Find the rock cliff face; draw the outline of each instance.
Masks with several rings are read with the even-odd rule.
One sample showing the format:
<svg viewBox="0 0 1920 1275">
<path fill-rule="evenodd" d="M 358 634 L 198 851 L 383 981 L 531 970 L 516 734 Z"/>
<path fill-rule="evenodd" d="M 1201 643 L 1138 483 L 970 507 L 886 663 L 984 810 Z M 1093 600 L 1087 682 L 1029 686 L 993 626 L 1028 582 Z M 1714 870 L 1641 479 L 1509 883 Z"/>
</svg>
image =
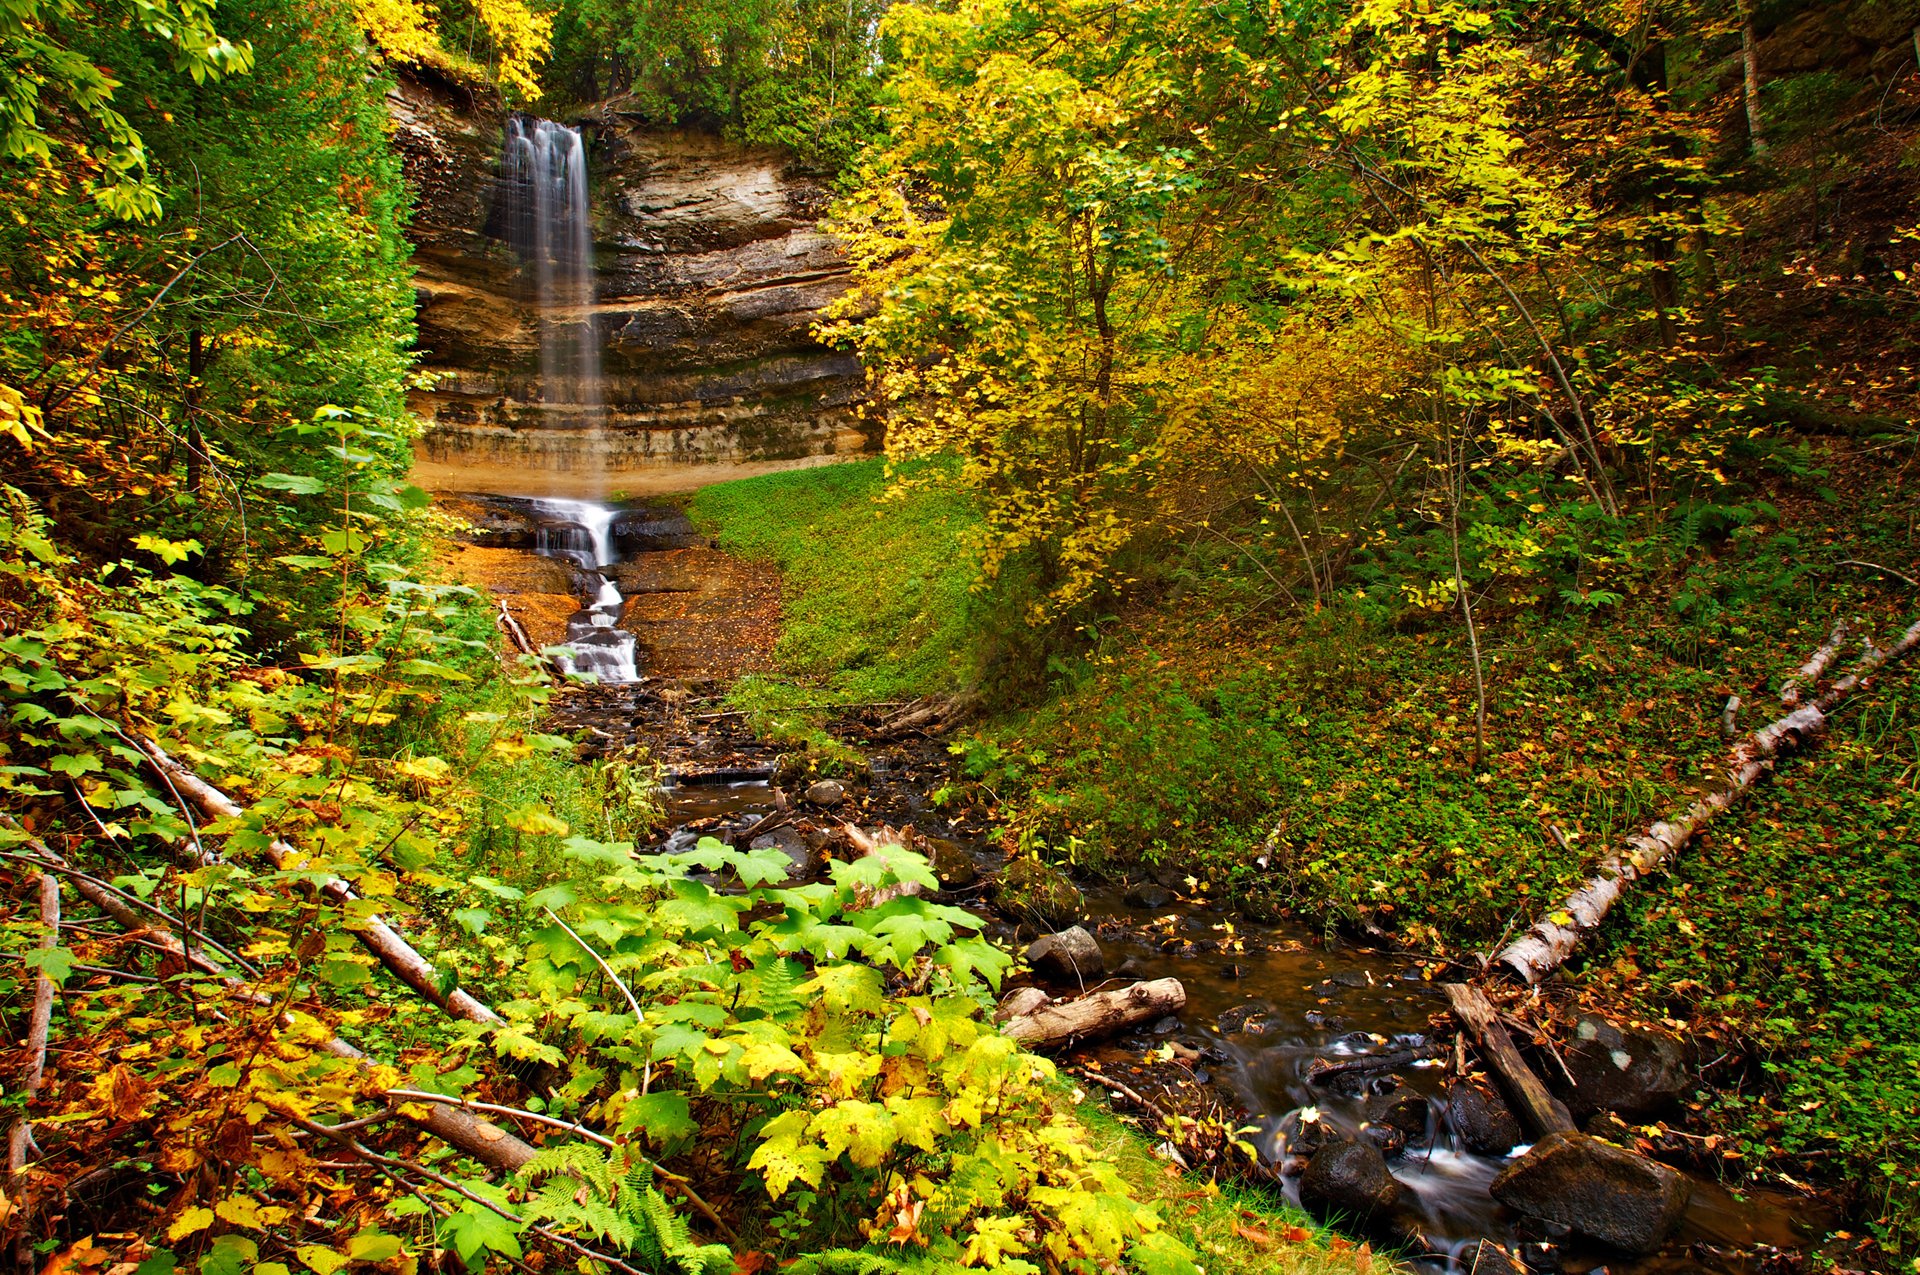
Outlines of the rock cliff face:
<svg viewBox="0 0 1920 1275">
<path fill-rule="evenodd" d="M 774 151 L 746 148 L 698 134 L 653 131 L 610 111 L 584 121 L 590 152 L 598 292 L 591 317 L 603 342 L 605 424 L 590 430 L 546 420 L 540 400 L 538 315 L 529 278 L 503 240 L 495 203 L 503 114 L 454 86 L 422 74 L 402 78 L 391 100 L 395 146 L 419 202 L 413 221 L 422 369 L 437 375 L 433 387 L 414 394 L 413 408 L 430 426 L 418 449 L 417 480 L 437 488 L 586 496 L 678 488 L 724 476 L 815 463 L 875 446 L 857 413 L 863 377 L 857 359 L 817 344 L 810 332 L 822 309 L 846 287 L 846 262 L 818 226 L 826 191 Z"/>
</svg>

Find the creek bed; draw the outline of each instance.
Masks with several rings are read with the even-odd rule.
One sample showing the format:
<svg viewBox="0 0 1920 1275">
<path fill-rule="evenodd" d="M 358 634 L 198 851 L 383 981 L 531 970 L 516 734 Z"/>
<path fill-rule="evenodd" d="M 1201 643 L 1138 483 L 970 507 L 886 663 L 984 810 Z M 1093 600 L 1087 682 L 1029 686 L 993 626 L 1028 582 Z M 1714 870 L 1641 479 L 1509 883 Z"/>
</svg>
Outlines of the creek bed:
<svg viewBox="0 0 1920 1275">
<path fill-rule="evenodd" d="M 1411 958 L 1331 943 L 1302 926 L 1247 924 L 1218 903 L 1097 888 L 1088 893 L 1085 919 L 1120 975 L 1137 979 L 1177 977 L 1187 990 L 1185 1010 L 1142 1030 L 1077 1050 L 1074 1061 L 1120 1081 L 1134 1076 L 1243 1117 L 1268 1182 L 1298 1205 L 1305 1154 L 1330 1139 L 1372 1142 L 1401 1188 L 1393 1209 L 1364 1227 L 1422 1270 L 1457 1272 L 1474 1265 L 1476 1243 L 1491 1239 L 1541 1271 L 1771 1275 L 1803 1266 L 1808 1227 L 1831 1221 L 1797 1199 L 1742 1199 L 1696 1179 L 1685 1216 L 1675 1234 L 1651 1257 L 1625 1257 L 1524 1218 L 1493 1200 L 1488 1186 L 1526 1148 L 1478 1153 L 1468 1148 L 1473 1112 L 1462 1108 L 1460 1063 L 1445 999 L 1422 966 Z M 753 737 L 744 717 L 718 709 L 718 694 L 747 664 L 723 638 L 732 614 L 747 615 L 740 628 L 767 627 L 768 589 L 736 585 L 753 577 L 700 542 L 679 513 L 660 509 L 586 509 L 576 502 L 490 500 L 486 503 L 533 528 L 521 547 L 566 558 L 579 568 L 582 603 L 575 627 L 623 639 L 628 616 L 603 596 L 616 584 L 692 596 L 705 608 L 686 621 L 639 623 L 638 658 L 616 673 L 624 683 L 576 689 L 555 698 L 556 727 L 583 731 L 595 753 L 645 743 L 668 770 L 662 845 L 687 846 L 701 834 L 733 838 L 780 812 L 804 814 L 799 796 L 777 788 L 778 749 Z M 819 812 L 814 838 L 840 814 L 868 823 L 914 824 L 989 874 L 1002 860 L 982 839 L 984 811 L 955 822 L 930 806 L 926 793 L 946 779 L 947 756 L 936 741 L 922 740 L 874 749 L 860 807 Z M 1032 933 L 988 913 L 990 935 L 1014 943 Z M 798 867 L 818 861 L 790 827 L 781 834 Z M 971 889 L 953 899 L 980 908 Z"/>
</svg>

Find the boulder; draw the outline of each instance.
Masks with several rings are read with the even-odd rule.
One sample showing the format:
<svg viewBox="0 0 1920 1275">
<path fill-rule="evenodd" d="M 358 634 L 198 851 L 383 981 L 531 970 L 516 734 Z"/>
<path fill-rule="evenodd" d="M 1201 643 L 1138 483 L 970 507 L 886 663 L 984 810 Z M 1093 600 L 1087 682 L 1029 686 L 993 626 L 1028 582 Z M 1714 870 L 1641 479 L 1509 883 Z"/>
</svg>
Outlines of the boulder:
<svg viewBox="0 0 1920 1275">
<path fill-rule="evenodd" d="M 1493 1241 L 1481 1240 L 1462 1251 L 1460 1260 L 1468 1275 L 1527 1275 L 1527 1267 L 1512 1253 Z"/>
<path fill-rule="evenodd" d="M 1311 1157 L 1325 1147 L 1350 1140 L 1346 1134 L 1336 1126 L 1321 1117 L 1316 1108 L 1305 1108 L 1288 1113 L 1281 1121 L 1279 1131 L 1283 1138 L 1286 1150 L 1290 1156 Z"/>
<path fill-rule="evenodd" d="M 1426 1099 L 1417 1093 L 1407 1092 L 1394 1092 L 1377 1097 L 1369 1106 L 1368 1118 L 1370 1123 L 1398 1129 L 1409 1142 L 1424 1138 L 1428 1128 L 1429 1105 Z"/>
<path fill-rule="evenodd" d="M 1508 1167 L 1492 1182 L 1491 1191 L 1496 1200 L 1532 1218 L 1563 1225 L 1578 1233 L 1633 1253 L 1651 1253 L 1674 1230 L 1685 1212 L 1691 1188 L 1687 1177 L 1659 1163 L 1579 1133 L 1552 1133 L 1541 1139 L 1527 1154 Z"/>
<path fill-rule="evenodd" d="M 1669 1109 L 1693 1087 L 1684 1048 L 1673 1037 L 1650 1029 L 1621 1027 L 1595 1015 L 1579 1017 L 1564 1059 L 1574 1084 L 1567 1096 L 1569 1106 L 1579 1118 L 1604 1110 L 1635 1118 L 1651 1117 Z"/>
<path fill-rule="evenodd" d="M 783 826 L 753 839 L 749 846 L 751 850 L 778 849 L 787 856 L 791 865 L 789 880 L 803 880 L 810 874 L 812 866 L 812 855 L 805 840 L 797 831 Z"/>
<path fill-rule="evenodd" d="M 821 779 L 809 785 L 804 794 L 806 801 L 818 807 L 829 808 L 839 805 L 845 800 L 846 792 L 845 787 L 837 781 L 829 779 Z"/>
<path fill-rule="evenodd" d="M 1381 1152 L 1368 1142 L 1344 1142 L 1327 1144 L 1314 1153 L 1301 1180 L 1301 1199 L 1323 1215 L 1336 1214 L 1362 1219 L 1390 1210 L 1399 1199 L 1403 1188 L 1392 1175 Z"/>
<path fill-rule="evenodd" d="M 1010 862 L 994 880 L 990 896 L 996 907 L 1015 917 L 1035 920 L 1053 927 L 1070 925 L 1080 919 L 1085 907 L 1084 895 L 1063 872 L 1032 857 L 1021 857 Z"/>
<path fill-rule="evenodd" d="M 1475 1154 L 1505 1156 L 1521 1140 L 1521 1131 L 1518 1121 L 1500 1098 L 1484 1087 L 1465 1081 L 1456 1081 L 1447 1089 L 1447 1106 L 1449 1122 L 1465 1149 Z"/>
<path fill-rule="evenodd" d="M 1125 895 L 1125 901 L 1130 905 L 1149 910 L 1157 910 L 1165 907 L 1174 897 L 1172 892 L 1161 886 L 1150 882 L 1135 885 L 1129 888 Z"/>
<path fill-rule="evenodd" d="M 978 867 L 964 848 L 955 842 L 938 838 L 927 838 L 930 855 L 930 864 L 943 889 L 962 889 L 975 883 L 979 875 Z"/>
<path fill-rule="evenodd" d="M 1028 947 L 1025 958 L 1039 976 L 1053 983 L 1081 986 L 1099 979 L 1106 970 L 1105 956 L 1087 929 L 1076 925 L 1065 930 L 1043 936 Z"/>
</svg>

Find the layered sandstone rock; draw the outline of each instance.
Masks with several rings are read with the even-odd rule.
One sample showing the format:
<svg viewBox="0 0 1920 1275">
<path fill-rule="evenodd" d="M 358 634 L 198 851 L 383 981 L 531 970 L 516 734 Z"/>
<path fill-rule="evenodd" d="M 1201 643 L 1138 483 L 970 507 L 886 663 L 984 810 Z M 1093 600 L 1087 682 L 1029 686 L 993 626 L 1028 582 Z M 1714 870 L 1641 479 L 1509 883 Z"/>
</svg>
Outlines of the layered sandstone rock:
<svg viewBox="0 0 1920 1275">
<path fill-rule="evenodd" d="M 700 134 L 654 131 L 610 109 L 584 120 L 590 147 L 598 286 L 592 319 L 603 341 L 605 423 L 594 429 L 546 413 L 539 396 L 539 318 L 528 275 L 501 237 L 495 187 L 504 116 L 499 107 L 424 73 L 403 76 L 390 100 L 395 144 L 419 203 L 413 221 L 422 367 L 437 378 L 411 404 L 429 426 L 419 448 L 418 478 L 430 486 L 588 496 L 689 486 L 705 478 L 818 462 L 874 446 L 857 412 L 863 377 L 856 358 L 820 345 L 811 334 L 823 308 L 846 288 L 846 262 L 817 224 L 827 202 L 824 188 L 773 150 L 743 147 Z"/>
</svg>

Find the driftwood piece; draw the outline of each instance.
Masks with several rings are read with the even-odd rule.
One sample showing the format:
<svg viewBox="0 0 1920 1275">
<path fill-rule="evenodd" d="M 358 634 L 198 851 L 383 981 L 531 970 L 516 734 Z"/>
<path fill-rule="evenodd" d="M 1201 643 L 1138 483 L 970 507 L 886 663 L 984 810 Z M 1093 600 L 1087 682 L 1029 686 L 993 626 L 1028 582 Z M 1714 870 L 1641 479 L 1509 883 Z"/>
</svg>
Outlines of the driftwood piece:
<svg viewBox="0 0 1920 1275">
<path fill-rule="evenodd" d="M 1753 784 L 1772 769 L 1777 759 L 1817 745 L 1827 732 L 1831 713 L 1850 696 L 1864 690 L 1882 668 L 1907 656 L 1920 642 L 1920 622 L 1916 622 L 1888 649 L 1869 645 L 1850 672 L 1823 693 L 1803 703 L 1808 682 L 1822 673 L 1845 636 L 1844 625 L 1787 684 L 1782 697 L 1789 712 L 1739 741 L 1730 752 L 1724 784 L 1672 819 L 1659 821 L 1602 860 L 1591 877 L 1498 954 L 1496 962 L 1530 983 L 1539 981 L 1558 968 L 1601 923 L 1630 883 L 1665 866 L 1682 851 L 1714 816 L 1736 804 Z"/>
<path fill-rule="evenodd" d="M 22 1086 L 29 1104 L 43 1085 L 55 990 L 53 979 L 43 970 L 37 974 L 27 1039 L 27 1065 Z M 44 930 L 39 946 L 44 951 L 58 946 L 61 917 L 58 878 L 51 871 L 41 871 L 35 882 L 40 904 L 40 920 Z M 25 1195 L 18 1181 L 25 1170 L 28 1151 L 33 1145 L 33 1124 L 24 1112 L 9 1131 L 7 1161 L 10 1193 L 19 1201 Z"/>
<path fill-rule="evenodd" d="M 509 1131 L 458 1107 L 435 1106 L 419 1109 L 419 1115 L 403 1113 L 413 1124 L 489 1167 L 513 1173 L 533 1158 L 537 1150 Z M 76 892 L 130 933 L 140 933 L 145 940 L 194 969 L 221 980 L 235 998 L 261 1007 L 273 1001 L 229 973 L 223 964 L 201 951 L 189 952 L 173 933 L 148 928 L 139 912 L 109 887 L 83 876 L 72 878 Z M 321 1051 L 371 1069 L 372 1064 L 360 1050 L 335 1036 L 320 1044 Z M 58 868 L 65 868 L 64 860 L 41 841 L 30 837 L 25 844 L 37 857 Z"/>
<path fill-rule="evenodd" d="M 1309 1067 L 1306 1078 L 1312 1084 L 1328 1084 L 1340 1077 L 1351 1075 L 1369 1076 L 1397 1070 L 1417 1061 L 1445 1058 L 1451 1050 L 1446 1045 L 1431 1045 L 1414 1048 L 1401 1049 L 1382 1054 L 1365 1054 L 1336 1061 L 1317 1057 Z"/>
<path fill-rule="evenodd" d="M 453 1017 L 483 1025 L 500 1025 L 504 1021 L 491 1009 L 460 988 L 442 993 L 435 967 L 376 914 L 354 931 L 355 936 L 402 982 Z M 244 812 L 230 798 L 171 757 L 154 742 L 143 739 L 139 742 L 154 766 L 184 799 L 199 809 L 207 818 L 241 818 Z M 275 839 L 267 845 L 267 855 L 276 868 L 298 867 L 305 857 L 286 841 Z M 324 893 L 342 903 L 359 898 L 349 885 L 335 876 L 321 887 Z"/>
<path fill-rule="evenodd" d="M 1095 992 L 1069 1001 L 1047 1005 L 1009 1019 L 1002 1028 L 1004 1034 L 1034 1048 L 1067 1047 L 1079 1041 L 1101 1037 L 1131 1025 L 1181 1011 L 1187 1001 L 1184 987 L 1177 978 L 1138 982 L 1127 987 Z"/>
<path fill-rule="evenodd" d="M 1479 989 L 1462 983 L 1447 983 L 1442 986 L 1455 1016 L 1469 1031 L 1535 1136 L 1557 1131 L 1571 1131 L 1576 1127 L 1565 1107 L 1554 1099 L 1524 1061 L 1488 999 Z"/>
</svg>

